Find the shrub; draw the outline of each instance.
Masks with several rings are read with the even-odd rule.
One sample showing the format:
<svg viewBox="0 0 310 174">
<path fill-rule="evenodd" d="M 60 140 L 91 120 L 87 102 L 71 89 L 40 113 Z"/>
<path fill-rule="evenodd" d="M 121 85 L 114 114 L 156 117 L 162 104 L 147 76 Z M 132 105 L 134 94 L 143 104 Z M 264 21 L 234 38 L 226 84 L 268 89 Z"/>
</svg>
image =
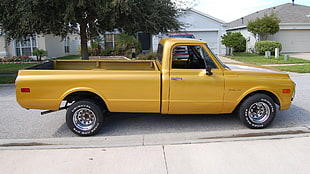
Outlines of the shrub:
<svg viewBox="0 0 310 174">
<path fill-rule="evenodd" d="M 246 50 L 246 41 L 244 37 L 240 37 L 239 40 L 238 46 L 237 44 L 234 48 L 234 52 L 245 52 Z"/>
<path fill-rule="evenodd" d="M 279 48 L 280 52 L 282 50 L 282 46 L 281 42 L 275 41 L 260 41 L 255 43 L 255 49 L 257 53 L 262 55 L 265 54 L 265 51 L 270 51 L 273 55 L 275 52 L 275 48 Z"/>
<path fill-rule="evenodd" d="M 114 56 L 115 50 L 110 48 L 105 49 L 101 50 L 101 51 L 100 55 L 105 56 Z"/>
<path fill-rule="evenodd" d="M 139 54 L 137 57 L 138 59 L 143 60 L 155 60 L 157 56 L 157 53 L 156 52 L 152 52 L 151 50 L 151 52 L 144 54 Z"/>
</svg>

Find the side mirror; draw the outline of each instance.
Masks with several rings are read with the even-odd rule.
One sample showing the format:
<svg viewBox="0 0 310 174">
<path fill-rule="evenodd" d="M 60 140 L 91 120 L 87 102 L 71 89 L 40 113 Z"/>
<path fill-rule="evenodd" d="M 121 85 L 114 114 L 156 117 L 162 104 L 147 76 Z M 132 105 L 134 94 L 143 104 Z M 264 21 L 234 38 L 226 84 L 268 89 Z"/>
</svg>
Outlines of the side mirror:
<svg viewBox="0 0 310 174">
<path fill-rule="evenodd" d="M 206 71 L 206 75 L 210 76 L 213 75 L 212 70 L 211 72 L 212 68 L 209 66 L 207 66 Z"/>
</svg>

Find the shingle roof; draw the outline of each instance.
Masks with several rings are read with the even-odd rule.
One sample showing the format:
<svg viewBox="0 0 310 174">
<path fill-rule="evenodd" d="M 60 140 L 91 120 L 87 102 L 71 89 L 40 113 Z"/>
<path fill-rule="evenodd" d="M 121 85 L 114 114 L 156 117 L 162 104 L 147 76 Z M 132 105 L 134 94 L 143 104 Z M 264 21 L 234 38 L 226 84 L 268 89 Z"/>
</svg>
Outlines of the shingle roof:
<svg viewBox="0 0 310 174">
<path fill-rule="evenodd" d="M 202 12 L 192 8 L 193 9 L 188 10 L 198 14 L 211 19 L 215 21 L 223 24 L 227 22 L 224 21 L 214 17 Z"/>
<path fill-rule="evenodd" d="M 270 15 L 273 11 L 274 12 L 280 20 L 280 23 L 310 23 L 310 6 L 299 5 L 297 4 L 293 5 L 292 3 L 287 3 L 282 5 L 281 5 L 262 10 L 258 11 L 246 16 L 236 20 L 230 22 L 227 28 L 231 29 L 232 28 L 246 27 L 247 23 L 252 20 L 252 21 L 256 19 L 257 18 L 262 18 L 266 14 Z"/>
</svg>

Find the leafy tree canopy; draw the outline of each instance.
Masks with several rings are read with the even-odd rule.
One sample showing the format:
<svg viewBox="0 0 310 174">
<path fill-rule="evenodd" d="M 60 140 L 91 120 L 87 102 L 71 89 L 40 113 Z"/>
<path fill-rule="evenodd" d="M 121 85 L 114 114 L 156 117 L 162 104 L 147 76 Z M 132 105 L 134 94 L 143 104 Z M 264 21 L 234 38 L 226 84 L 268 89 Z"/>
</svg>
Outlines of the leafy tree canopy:
<svg viewBox="0 0 310 174">
<path fill-rule="evenodd" d="M 8 39 L 16 39 L 35 34 L 54 34 L 64 38 L 68 33 L 79 32 L 81 39 L 81 45 L 82 59 L 88 59 L 87 41 L 105 32 L 117 28 L 124 32 L 132 34 L 139 31 L 146 32 L 154 34 L 171 30 L 178 29 L 180 25 L 176 18 L 178 14 L 178 10 L 175 5 L 169 0 L 65 0 L 67 1 L 59 0 L 0 0 L 0 26 Z"/>
<path fill-rule="evenodd" d="M 246 47 L 246 41 L 243 35 L 239 32 L 229 32 L 220 37 L 222 38 L 222 41 L 220 42 L 226 46 L 232 48 L 230 53 L 228 54 L 232 55 L 232 52 L 235 51 L 245 51 Z"/>
<path fill-rule="evenodd" d="M 241 33 L 239 32 L 229 32 L 227 33 L 222 36 L 221 35 L 222 40 L 221 43 L 228 47 L 237 47 L 245 41 L 245 39 Z"/>
<path fill-rule="evenodd" d="M 176 19 L 178 12 L 173 3 L 169 0 L 133 0 L 131 1 L 117 0 L 112 3 L 113 9 L 115 16 L 116 21 L 115 22 L 117 27 L 122 30 L 132 35 L 137 32 L 142 31 L 153 34 L 156 34 L 160 32 L 166 32 L 170 30 L 176 30 L 180 27 L 180 23 Z"/>
<path fill-rule="evenodd" d="M 247 26 L 248 31 L 252 32 L 255 35 L 259 35 L 260 39 L 263 40 L 267 40 L 269 35 L 272 35 L 278 32 L 279 30 L 279 26 L 280 20 L 276 15 L 275 13 L 271 13 L 270 15 L 265 14 L 263 18 L 257 18 L 256 20 L 252 21 L 249 22 Z"/>
</svg>

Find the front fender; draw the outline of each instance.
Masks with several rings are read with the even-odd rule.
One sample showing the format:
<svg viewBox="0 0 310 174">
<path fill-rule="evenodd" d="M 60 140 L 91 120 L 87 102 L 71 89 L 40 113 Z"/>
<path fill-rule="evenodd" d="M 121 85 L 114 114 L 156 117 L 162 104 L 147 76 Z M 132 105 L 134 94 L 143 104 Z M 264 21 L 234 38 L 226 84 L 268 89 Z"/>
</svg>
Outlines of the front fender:
<svg viewBox="0 0 310 174">
<path fill-rule="evenodd" d="M 244 99 L 250 95 L 257 93 L 262 93 L 266 94 L 272 98 L 275 102 L 281 106 L 282 102 L 282 100 L 277 90 L 275 89 L 271 89 L 266 86 L 256 86 L 242 91 L 240 88 L 240 91 L 236 90 L 237 91 L 232 91 L 231 89 L 227 89 L 226 94 L 224 97 L 224 100 L 223 113 L 229 113 L 233 112 Z"/>
</svg>

